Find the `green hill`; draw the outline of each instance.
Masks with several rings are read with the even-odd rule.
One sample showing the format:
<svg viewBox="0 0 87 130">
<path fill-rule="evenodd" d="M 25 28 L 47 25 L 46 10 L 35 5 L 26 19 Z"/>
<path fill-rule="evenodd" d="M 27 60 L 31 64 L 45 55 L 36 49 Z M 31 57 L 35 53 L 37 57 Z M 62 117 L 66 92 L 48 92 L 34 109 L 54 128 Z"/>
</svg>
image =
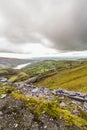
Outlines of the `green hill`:
<svg viewBox="0 0 87 130">
<path fill-rule="evenodd" d="M 40 62 L 30 65 L 29 65 L 21 70 L 28 74 L 32 77 L 36 76 L 37 75 L 45 73 L 50 71 L 54 72 L 52 71 L 60 71 L 71 68 L 77 67 L 87 63 L 87 61 L 77 60 L 73 61 L 75 60 L 59 60 L 61 61 L 55 60 L 47 60 Z"/>
<path fill-rule="evenodd" d="M 0 72 L 0 77 L 10 77 L 20 72 L 17 71 L 12 69 L 1 69 Z"/>
<path fill-rule="evenodd" d="M 51 88 L 49 89 L 54 89 L 61 88 L 74 91 L 78 91 L 82 92 L 87 93 L 87 65 L 83 65 L 83 66 L 71 69 L 66 70 L 59 72 L 58 73 L 54 75 L 49 77 L 42 80 L 35 84 L 38 86 L 45 86 Z"/>
<path fill-rule="evenodd" d="M 28 78 L 30 77 L 24 72 L 19 72 L 19 73 L 14 75 L 9 78 L 9 82 L 19 82 L 23 81 Z"/>
<path fill-rule="evenodd" d="M 14 82 L 28 82 L 26 83 L 33 82 L 31 83 L 37 82 L 34 84 L 38 86 L 42 86 L 49 87 L 51 89 L 63 88 L 64 89 L 76 91 L 87 92 L 87 61 L 77 60 L 74 61 L 70 60 L 57 61 L 55 60 L 47 60 L 45 61 L 39 62 L 28 66 L 23 69 L 18 71 L 14 70 L 1 70 L 0 72 L 0 76 L 4 76 L 4 75 L 8 77 L 9 81 Z"/>
</svg>

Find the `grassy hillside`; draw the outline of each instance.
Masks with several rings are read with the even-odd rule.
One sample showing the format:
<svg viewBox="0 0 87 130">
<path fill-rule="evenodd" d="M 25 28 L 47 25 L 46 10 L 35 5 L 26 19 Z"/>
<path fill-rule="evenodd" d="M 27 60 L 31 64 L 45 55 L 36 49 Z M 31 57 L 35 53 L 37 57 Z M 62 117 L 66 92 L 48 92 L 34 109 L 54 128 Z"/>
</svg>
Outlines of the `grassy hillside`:
<svg viewBox="0 0 87 130">
<path fill-rule="evenodd" d="M 17 71 L 12 69 L 1 69 L 0 72 L 0 77 L 11 77 L 11 76 L 16 74 L 20 72 Z"/>
<path fill-rule="evenodd" d="M 23 81 L 29 78 L 29 75 L 23 72 L 19 72 L 19 73 L 14 75 L 9 78 L 9 82 L 18 82 Z"/>
<path fill-rule="evenodd" d="M 35 84 L 38 86 L 45 86 L 50 88 L 53 89 L 61 88 L 74 91 L 78 91 L 82 92 L 87 93 L 87 65 L 83 65 L 83 66 L 71 69 L 66 70 L 59 72 L 58 73 L 54 75 L 44 79 L 37 83 Z"/>
<path fill-rule="evenodd" d="M 61 71 L 65 72 L 64 71 L 69 69 L 71 70 L 72 68 L 76 68 L 80 66 L 82 66 L 86 64 L 87 64 L 87 61 L 78 60 L 72 61 L 74 60 L 62 60 L 64 61 L 60 60 L 62 61 L 51 60 L 48 60 L 44 61 L 32 64 L 33 65 L 29 65 L 21 70 L 12 70 L 16 72 L 14 73 L 11 75 L 10 75 L 8 79 L 10 80 L 8 81 L 15 82 L 23 82 L 21 81 L 25 82 L 24 81 L 28 83 L 31 82 L 36 82 L 43 79 L 51 76 L 57 74 L 55 73 L 60 73 Z M 63 79 L 62 75 L 59 80 L 61 80 L 62 83 L 62 77 Z M 46 85 L 47 87 L 47 84 Z M 55 86 L 54 87 L 55 89 Z"/>
<path fill-rule="evenodd" d="M 65 60 L 61 61 L 63 60 L 58 61 L 54 60 L 47 60 L 45 61 L 40 62 L 30 65 L 29 65 L 22 70 L 23 71 L 28 74 L 32 77 L 36 76 L 37 75 L 45 73 L 51 71 L 60 71 L 70 68 L 70 69 L 75 67 L 80 66 L 83 64 L 87 63 L 87 61 L 83 61 L 77 60 L 78 61 L 74 60 L 76 61 L 69 60 Z"/>
</svg>

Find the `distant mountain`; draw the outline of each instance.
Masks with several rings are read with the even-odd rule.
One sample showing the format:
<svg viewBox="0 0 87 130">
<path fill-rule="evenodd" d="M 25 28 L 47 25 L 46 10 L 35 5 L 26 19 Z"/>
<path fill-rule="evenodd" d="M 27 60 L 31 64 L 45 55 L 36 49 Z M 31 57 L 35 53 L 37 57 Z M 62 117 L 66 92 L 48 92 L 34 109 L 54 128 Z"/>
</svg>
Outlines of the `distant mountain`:
<svg viewBox="0 0 87 130">
<path fill-rule="evenodd" d="M 18 65 L 24 64 L 32 62 L 32 60 L 30 59 L 22 59 L 10 58 L 6 58 L 0 57 L 0 69 L 4 69 L 8 68 L 15 67 Z"/>
<path fill-rule="evenodd" d="M 20 59 L 14 58 L 10 58 L 4 57 L 6 58 L 0 57 L 0 69 L 14 68 L 17 67 L 17 69 L 20 64 L 21 66 L 25 64 L 30 64 L 34 63 L 45 60 L 45 59 L 49 59 L 47 58 L 39 58 L 37 57 L 29 59 Z"/>
<path fill-rule="evenodd" d="M 33 60 L 26 59 L 22 59 L 10 58 L 4 58 L 0 57 L 0 64 L 10 64 L 14 66 L 17 65 L 26 63 L 31 61 Z"/>
<path fill-rule="evenodd" d="M 19 65 L 24 66 L 27 64 L 32 64 L 35 63 L 40 62 L 46 60 L 57 60 L 55 61 L 64 60 L 70 60 L 69 58 L 65 58 L 55 57 L 31 57 L 31 59 L 23 59 L 13 58 L 9 58 L 5 57 L 4 59 L 4 57 L 0 57 L 0 69 L 14 68 L 19 68 Z M 71 58 L 71 60 L 76 60 L 75 58 Z M 83 58 L 82 60 L 84 60 Z M 29 65 L 29 66 L 30 66 L 31 65 Z"/>
</svg>

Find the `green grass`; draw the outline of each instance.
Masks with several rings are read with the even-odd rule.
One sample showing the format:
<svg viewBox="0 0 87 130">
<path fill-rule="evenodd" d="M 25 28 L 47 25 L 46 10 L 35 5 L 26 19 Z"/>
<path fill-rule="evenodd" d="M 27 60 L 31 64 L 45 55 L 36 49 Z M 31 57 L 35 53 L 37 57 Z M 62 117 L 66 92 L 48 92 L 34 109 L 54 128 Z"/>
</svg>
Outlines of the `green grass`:
<svg viewBox="0 0 87 130">
<path fill-rule="evenodd" d="M 27 74 L 24 72 L 19 72 L 18 74 L 14 75 L 11 76 L 8 81 L 11 82 L 20 82 L 28 78 L 29 78 L 28 74 Z"/>
<path fill-rule="evenodd" d="M 0 75 L 4 74 L 8 74 L 8 71 L 3 69 L 0 70 Z"/>
<path fill-rule="evenodd" d="M 12 93 L 12 92 L 17 90 L 17 88 L 15 88 L 15 87 L 11 85 L 7 85 L 3 86 L 4 85 L 0 84 L 0 97 L 3 93 L 4 94 L 8 95 Z"/>
<path fill-rule="evenodd" d="M 79 91 L 85 93 L 87 93 L 87 65 L 83 65 L 83 66 L 72 69 L 70 69 L 59 72 L 58 73 L 54 75 L 44 79 L 39 82 L 36 83 L 36 86 L 45 86 L 51 89 L 56 89 L 61 88 L 74 91 Z"/>
</svg>

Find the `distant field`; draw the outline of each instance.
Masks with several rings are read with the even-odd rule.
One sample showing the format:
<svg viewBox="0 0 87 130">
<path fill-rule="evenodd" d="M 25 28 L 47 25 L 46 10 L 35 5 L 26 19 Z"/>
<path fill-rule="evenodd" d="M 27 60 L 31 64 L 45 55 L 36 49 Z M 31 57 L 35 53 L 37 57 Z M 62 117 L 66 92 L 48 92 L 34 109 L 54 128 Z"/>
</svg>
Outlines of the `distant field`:
<svg viewBox="0 0 87 130">
<path fill-rule="evenodd" d="M 87 65 L 82 65 L 84 66 L 79 67 L 66 70 L 59 72 L 56 74 L 40 81 L 41 82 L 36 83 L 36 86 L 45 86 L 51 89 L 54 89 L 61 88 L 74 91 L 78 91 L 82 92 L 87 93 Z"/>
</svg>

